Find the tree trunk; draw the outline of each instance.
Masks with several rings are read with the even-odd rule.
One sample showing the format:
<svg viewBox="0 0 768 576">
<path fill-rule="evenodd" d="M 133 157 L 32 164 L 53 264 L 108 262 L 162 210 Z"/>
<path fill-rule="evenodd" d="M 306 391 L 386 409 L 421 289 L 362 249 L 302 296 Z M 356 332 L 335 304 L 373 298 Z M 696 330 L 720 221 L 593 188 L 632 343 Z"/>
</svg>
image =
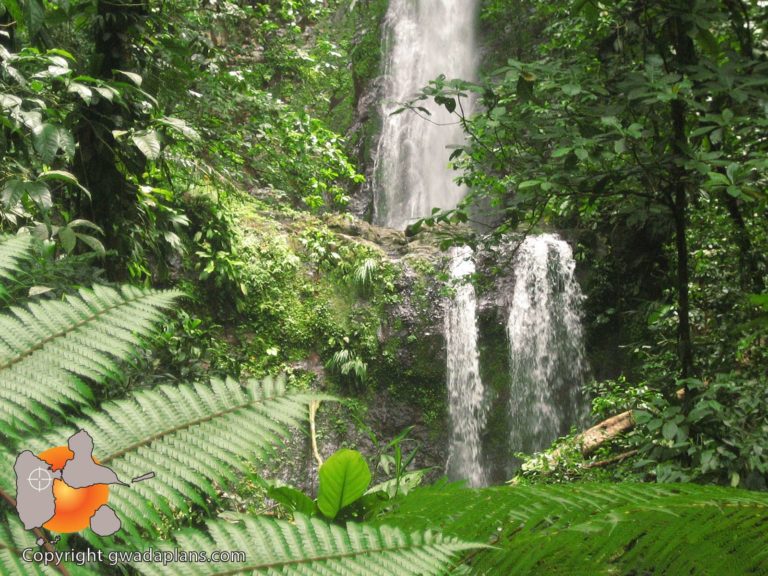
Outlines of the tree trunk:
<svg viewBox="0 0 768 576">
<path fill-rule="evenodd" d="M 592 454 L 599 448 L 619 435 L 632 429 L 635 425 L 633 410 L 629 410 L 608 418 L 602 421 L 577 435 L 574 439 L 579 448 L 582 455 L 586 457 Z M 675 395 L 678 401 L 684 401 L 687 395 L 685 389 L 681 388 L 676 391 Z M 552 457 L 555 461 L 560 455 L 560 450 L 555 450 L 552 454 Z"/>
<path fill-rule="evenodd" d="M 742 214 L 738 200 L 725 191 L 720 194 L 720 199 L 725 206 L 735 229 L 735 238 L 739 251 L 739 273 L 740 285 L 743 290 L 761 293 L 765 290 L 765 284 L 758 265 L 760 255 L 756 253 Z M 749 7 L 741 0 L 723 0 L 723 5 L 728 14 L 732 30 L 738 41 L 739 52 L 744 59 L 748 61 L 756 60 L 753 50 L 753 26 L 750 20 Z M 726 107 L 733 108 L 735 103 L 730 95 L 726 95 L 714 101 L 717 105 L 713 108 L 713 112 L 720 113 Z M 723 175 L 726 171 L 721 167 L 716 170 Z M 722 145 L 713 146 L 713 150 L 719 150 Z"/>
<path fill-rule="evenodd" d="M 722 192 L 721 198 L 727 209 L 735 230 L 735 240 L 739 250 L 739 277 L 742 290 L 749 292 L 761 293 L 765 291 L 765 285 L 758 264 L 759 257 L 755 251 L 740 208 L 738 200 L 726 192 Z"/>
<path fill-rule="evenodd" d="M 683 163 L 688 156 L 689 143 L 686 128 L 686 103 L 679 97 L 671 102 L 672 138 L 671 142 L 672 156 L 670 191 L 675 227 L 675 242 L 677 257 L 676 285 L 678 296 L 678 352 L 681 378 L 687 378 L 693 374 L 694 365 L 690 318 L 688 246 L 687 241 L 687 225 L 689 201 L 688 196 L 689 175 Z M 672 20 L 672 32 L 671 43 L 674 49 L 673 64 L 675 71 L 684 74 L 687 68 L 696 62 L 695 48 L 681 16 L 677 15 Z"/>
<path fill-rule="evenodd" d="M 676 284 L 678 299 L 678 352 L 681 378 L 687 378 L 693 374 L 693 352 L 690 321 L 689 276 L 687 233 L 688 196 L 685 170 L 681 164 L 686 142 L 685 127 L 685 108 L 683 103 L 677 100 L 672 103 L 673 137 L 673 145 L 675 152 L 675 164 L 672 170 L 673 213 L 675 226 L 675 242 L 677 259 Z"/>
<path fill-rule="evenodd" d="M 136 219 L 136 186 L 126 178 L 118 165 L 127 163 L 127 159 L 118 157 L 115 151 L 118 147 L 112 131 L 119 127 L 114 123 L 118 112 L 117 106 L 103 99 L 95 106 L 83 106 L 81 110 L 82 120 L 76 128 L 79 147 L 75 165 L 75 173 L 91 192 L 91 219 L 104 229 L 106 248 L 117 254 L 117 259 L 108 259 L 105 266 L 113 279 L 125 278 L 126 272 L 122 260 L 132 249 L 127 244 L 130 234 L 124 229 L 125 223 Z M 146 5 L 141 1 L 129 3 L 124 0 L 111 1 L 99 0 L 96 5 L 98 23 L 95 27 L 93 58 L 91 62 L 91 71 L 94 76 L 108 80 L 114 78 L 114 69 L 130 69 L 131 35 L 146 13 Z M 125 165 L 123 169 L 138 175 L 143 171 L 143 165 Z M 121 110 L 118 114 L 125 116 L 132 113 Z"/>
</svg>

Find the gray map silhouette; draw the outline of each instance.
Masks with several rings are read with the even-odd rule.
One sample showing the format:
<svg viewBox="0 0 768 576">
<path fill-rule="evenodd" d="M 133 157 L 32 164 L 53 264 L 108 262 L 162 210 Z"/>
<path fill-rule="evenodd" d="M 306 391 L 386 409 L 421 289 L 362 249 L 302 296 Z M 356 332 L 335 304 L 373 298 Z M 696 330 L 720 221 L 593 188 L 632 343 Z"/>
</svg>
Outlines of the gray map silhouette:
<svg viewBox="0 0 768 576">
<path fill-rule="evenodd" d="M 124 482 L 120 481 L 116 474 L 109 468 L 95 463 L 92 456 L 94 445 L 92 437 L 85 430 L 81 430 L 68 439 L 68 446 L 75 456 L 68 461 L 62 471 L 62 480 L 72 488 L 81 488 L 91 486 L 95 484 L 119 484 L 127 486 Z"/>
<path fill-rule="evenodd" d="M 113 510 L 105 504 L 98 508 L 90 520 L 90 527 L 98 536 L 109 536 L 119 531 L 121 527 L 121 521 Z"/>
<path fill-rule="evenodd" d="M 16 485 L 17 489 L 16 504 L 17 510 L 24 526 L 28 530 L 40 527 L 53 517 L 55 513 L 55 501 L 53 493 L 53 479 L 61 479 L 61 471 L 52 472 L 49 464 L 36 456 L 31 451 L 23 451 L 18 455 L 14 468 L 16 475 Z M 48 474 L 50 480 L 46 483 L 41 477 L 40 470 Z"/>
</svg>

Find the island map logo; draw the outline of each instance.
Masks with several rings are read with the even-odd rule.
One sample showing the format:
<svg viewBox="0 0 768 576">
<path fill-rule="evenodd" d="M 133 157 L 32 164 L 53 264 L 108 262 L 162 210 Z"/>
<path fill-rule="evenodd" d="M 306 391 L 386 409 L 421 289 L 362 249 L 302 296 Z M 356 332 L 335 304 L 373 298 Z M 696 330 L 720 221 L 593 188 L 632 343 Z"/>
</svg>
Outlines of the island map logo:
<svg viewBox="0 0 768 576">
<path fill-rule="evenodd" d="M 69 438 L 66 446 L 53 447 L 36 455 L 27 449 L 18 455 L 14 467 L 16 478 L 16 508 L 26 530 L 33 530 L 43 528 L 56 533 L 78 532 L 90 527 L 98 536 L 109 536 L 121 530 L 121 520 L 108 504 L 111 485 L 130 486 L 120 480 L 113 470 L 100 464 L 93 456 L 94 442 L 88 431 L 80 430 Z M 155 477 L 151 472 L 132 479 L 134 483 Z"/>
</svg>

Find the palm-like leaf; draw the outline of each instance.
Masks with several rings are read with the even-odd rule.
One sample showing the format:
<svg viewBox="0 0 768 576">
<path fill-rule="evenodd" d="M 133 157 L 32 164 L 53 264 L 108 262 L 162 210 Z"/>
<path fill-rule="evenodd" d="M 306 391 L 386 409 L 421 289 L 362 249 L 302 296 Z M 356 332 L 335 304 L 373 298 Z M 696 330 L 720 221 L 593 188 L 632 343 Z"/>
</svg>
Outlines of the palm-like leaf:
<svg viewBox="0 0 768 576">
<path fill-rule="evenodd" d="M 116 361 L 129 357 L 141 338 L 162 318 L 162 309 L 168 307 L 180 293 L 173 291 L 157 291 L 126 287 L 118 290 L 98 285 L 91 290 L 81 289 L 77 295 L 67 297 L 61 301 L 41 301 L 13 308 L 0 317 L 0 430 L 7 438 L 19 432 L 38 429 L 49 420 L 52 413 L 61 412 L 64 407 L 88 403 L 90 395 L 89 388 L 75 377 L 79 376 L 101 381 L 113 373 Z"/>
<path fill-rule="evenodd" d="M 30 532 L 25 530 L 20 521 L 13 516 L 9 516 L 0 523 L 0 573 L 4 576 L 60 576 L 63 572 L 52 565 L 47 565 L 24 561 L 22 557 L 23 550 L 28 548 L 34 552 L 41 549 L 36 543 L 36 537 Z M 64 562 L 60 565 L 71 576 L 92 576 L 98 573 L 86 566 L 79 566 L 73 562 Z"/>
<path fill-rule="evenodd" d="M 180 550 L 213 551 L 242 551 L 247 555 L 244 562 L 185 564 L 177 563 L 169 565 L 136 563 L 134 567 L 147 576 L 217 576 L 261 573 L 268 574 L 298 575 L 321 574 L 326 575 L 397 576 L 443 574 L 458 553 L 482 546 L 423 530 L 409 535 L 398 529 L 385 526 L 379 527 L 350 523 L 345 528 L 297 515 L 295 524 L 263 517 L 243 517 L 241 523 L 212 522 L 208 527 L 208 534 L 199 531 L 179 534 L 175 539 L 174 546 Z"/>
<path fill-rule="evenodd" d="M 28 236 L 0 236 L 0 280 L 11 278 L 14 272 L 19 269 L 19 263 L 28 255 L 31 244 L 31 238 Z"/>
<path fill-rule="evenodd" d="M 0 571 L 4 574 L 24 575 L 29 574 L 54 574 L 54 569 L 42 569 L 33 564 L 29 565 L 21 558 L 22 550 L 28 547 L 36 547 L 35 538 L 31 533 L 25 530 L 18 519 L 9 515 L 0 525 Z"/>
<path fill-rule="evenodd" d="M 709 486 L 631 484 L 627 483 L 490 488 L 478 491 L 448 487 L 415 490 L 402 500 L 397 511 L 379 521 L 412 530 L 430 526 L 459 538 L 486 542 L 498 548 L 481 552 L 472 559 L 473 574 L 510 574 L 585 575 L 608 574 L 763 574 L 768 572 L 768 495 Z"/>
<path fill-rule="evenodd" d="M 2 446 L 0 446 L 0 475 L 0 490 L 7 495 L 15 494 L 15 474 L 13 473 L 13 469 L 17 455 L 19 454 L 14 453 Z"/>
<path fill-rule="evenodd" d="M 269 378 L 260 383 L 254 382 L 247 388 L 232 380 L 215 380 L 205 385 L 167 386 L 141 391 L 126 399 L 111 402 L 77 420 L 74 427 L 66 427 L 32 440 L 25 446 L 36 453 L 53 446 L 63 445 L 77 429 L 85 429 L 94 439 L 94 455 L 102 464 L 111 467 L 124 482 L 150 471 L 155 472 L 156 478 L 127 487 L 114 487 L 110 494 L 110 502 L 123 520 L 123 533 L 136 536 L 141 528 L 150 533 L 163 521 L 179 510 L 189 510 L 191 503 L 207 508 L 206 498 L 216 498 L 216 485 L 233 479 L 243 467 L 243 460 L 263 457 L 293 427 L 307 417 L 309 401 L 317 397 L 286 390 L 284 379 Z"/>
</svg>

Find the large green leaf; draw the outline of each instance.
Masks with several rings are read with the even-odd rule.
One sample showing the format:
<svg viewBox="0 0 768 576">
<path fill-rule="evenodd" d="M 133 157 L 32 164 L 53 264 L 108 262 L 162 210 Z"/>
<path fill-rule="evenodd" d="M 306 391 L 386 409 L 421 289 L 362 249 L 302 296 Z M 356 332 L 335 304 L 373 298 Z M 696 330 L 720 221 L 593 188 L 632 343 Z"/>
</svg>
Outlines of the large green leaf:
<svg viewBox="0 0 768 576">
<path fill-rule="evenodd" d="M 120 70 L 114 70 L 114 72 L 118 73 L 124 76 L 130 80 L 139 88 L 142 84 L 142 77 L 138 74 L 132 72 Z"/>
<path fill-rule="evenodd" d="M 15 207 L 23 197 L 26 191 L 25 182 L 18 179 L 9 179 L 5 184 L 0 195 L 0 199 L 6 207 Z"/>
<path fill-rule="evenodd" d="M 198 132 L 181 119 L 172 117 L 164 117 L 158 120 L 159 123 L 167 126 L 175 130 L 183 135 L 190 140 L 197 141 L 200 137 Z"/>
<path fill-rule="evenodd" d="M 93 99 L 93 92 L 91 88 L 81 83 L 77 82 L 71 82 L 68 87 L 68 92 L 74 93 L 78 95 L 85 103 L 90 105 Z"/>
<path fill-rule="evenodd" d="M 45 183 L 38 181 L 23 181 L 16 179 L 11 179 L 6 182 L 1 194 L 0 199 L 4 205 L 10 208 L 15 207 L 26 195 L 42 209 L 46 210 L 52 207 L 52 199 L 50 191 Z"/>
<path fill-rule="evenodd" d="M 63 247 L 67 253 L 71 253 L 74 249 L 76 245 L 77 238 L 75 232 L 70 228 L 65 226 L 58 230 L 58 236 L 61 241 Z"/>
<path fill-rule="evenodd" d="M 151 480 L 117 488 L 110 493 L 110 504 L 122 520 L 121 538 L 136 539 L 140 534 L 155 533 L 175 515 L 192 512 L 192 505 L 204 510 L 221 497 L 221 487 L 238 481 L 238 474 L 247 461 L 264 458 L 288 435 L 290 427 L 299 426 L 308 416 L 308 403 L 316 398 L 301 391 L 287 389 L 284 377 L 259 380 L 245 386 L 231 379 L 186 385 L 165 385 L 137 392 L 123 399 L 103 404 L 67 425 L 23 441 L 18 445 L 37 453 L 49 447 L 66 444 L 69 437 L 81 428 L 87 430 L 94 440 L 94 455 L 122 479 L 127 480 L 148 472 L 157 474 Z"/>
<path fill-rule="evenodd" d="M 301 491 L 288 485 L 276 485 L 268 487 L 267 495 L 287 508 L 292 512 L 296 512 L 310 516 L 316 515 L 315 502 Z"/>
<path fill-rule="evenodd" d="M 161 146 L 157 133 L 153 130 L 136 133 L 132 137 L 133 142 L 146 157 L 151 160 L 155 160 L 160 156 Z"/>
<path fill-rule="evenodd" d="M 33 143 L 36 150 L 44 163 L 51 164 L 60 150 L 64 153 L 67 159 L 73 159 L 75 151 L 75 144 L 73 136 L 68 130 L 48 123 L 36 127 L 33 133 Z"/>
<path fill-rule="evenodd" d="M 319 473 L 318 507 L 325 516 L 331 519 L 335 518 L 339 511 L 359 498 L 365 493 L 371 480 L 371 473 L 365 460 L 359 452 L 347 449 L 342 449 L 333 454 L 321 467 Z"/>
<path fill-rule="evenodd" d="M 25 18 L 24 18 L 27 29 L 32 37 L 36 35 L 41 29 L 44 23 L 45 15 L 45 9 L 42 2 L 39 0 L 25 0 L 24 5 Z"/>
<path fill-rule="evenodd" d="M 48 210 L 53 206 L 53 202 L 50 190 L 44 182 L 35 181 L 37 182 L 28 182 L 26 185 L 26 190 L 29 198 L 39 206 L 43 210 Z"/>
<path fill-rule="evenodd" d="M 92 290 L 84 289 L 61 300 L 40 300 L 12 308 L 0 316 L 0 428 L 4 442 L 26 430 L 38 429 L 47 423 L 53 414 L 64 412 L 64 407 L 74 409 L 90 402 L 91 390 L 77 377 L 84 377 L 100 383 L 113 375 L 118 361 L 130 358 L 136 347 L 164 315 L 162 310 L 170 306 L 181 293 L 174 291 L 159 292 L 127 286 L 119 290 L 95 285 Z"/>
</svg>

